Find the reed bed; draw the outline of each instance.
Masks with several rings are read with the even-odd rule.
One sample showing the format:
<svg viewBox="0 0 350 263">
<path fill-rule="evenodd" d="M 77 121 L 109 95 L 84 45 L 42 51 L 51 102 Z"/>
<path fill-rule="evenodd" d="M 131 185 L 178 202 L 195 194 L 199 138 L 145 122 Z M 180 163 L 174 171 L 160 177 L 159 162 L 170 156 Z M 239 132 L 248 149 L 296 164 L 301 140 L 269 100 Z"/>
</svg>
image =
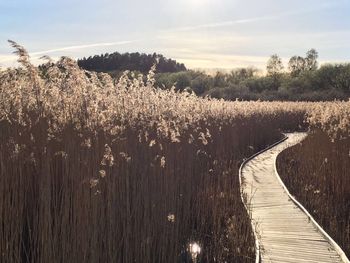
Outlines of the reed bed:
<svg viewBox="0 0 350 263">
<path fill-rule="evenodd" d="M 305 129 L 304 117 L 310 105 L 306 103 L 258 102 L 227 102 L 205 98 L 199 98 L 192 94 L 154 88 L 154 66 L 147 76 L 135 76 L 127 72 L 117 81 L 107 75 L 81 70 L 73 60 L 64 57 L 55 63 L 49 60 L 39 68 L 31 65 L 27 51 L 15 42 L 10 42 L 19 56 L 22 67 L 0 71 L 0 262 L 153 262 L 253 262 L 255 258 L 254 239 L 248 216 L 241 201 L 238 174 L 238 167 L 243 159 L 280 138 L 283 130 Z M 202 249 L 195 258 L 190 249 L 195 241 Z"/>
</svg>

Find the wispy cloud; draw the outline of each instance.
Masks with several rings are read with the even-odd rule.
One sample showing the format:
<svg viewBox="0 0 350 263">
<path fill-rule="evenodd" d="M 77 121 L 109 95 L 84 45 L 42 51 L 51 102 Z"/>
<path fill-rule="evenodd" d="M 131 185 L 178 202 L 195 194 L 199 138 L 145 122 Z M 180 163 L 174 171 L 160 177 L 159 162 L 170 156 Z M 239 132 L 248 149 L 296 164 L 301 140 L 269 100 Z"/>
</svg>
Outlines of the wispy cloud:
<svg viewBox="0 0 350 263">
<path fill-rule="evenodd" d="M 316 12 L 320 10 L 327 9 L 336 5 L 337 4 L 330 2 L 326 2 L 328 3 L 323 3 L 316 7 L 297 10 L 283 12 L 273 15 L 254 17 L 242 19 L 230 20 L 203 24 L 197 25 L 180 27 L 170 28 L 166 30 L 163 30 L 163 32 L 174 32 L 189 31 L 193 31 L 201 29 L 209 29 L 214 28 L 227 27 L 236 25 L 252 23 L 271 20 L 276 20 L 287 17 L 301 15 Z"/>
<path fill-rule="evenodd" d="M 40 63 L 39 57 L 42 55 L 45 55 L 54 53 L 58 53 L 66 51 L 78 51 L 84 49 L 94 48 L 99 47 L 116 46 L 130 44 L 136 42 L 136 40 L 132 40 L 134 41 L 125 41 L 111 42 L 107 42 L 88 44 L 69 46 L 56 48 L 33 52 L 29 52 L 30 55 L 33 63 Z M 7 66 L 11 65 L 16 62 L 17 58 L 17 56 L 13 55 L 4 55 L 0 54 L 0 64 Z"/>
<path fill-rule="evenodd" d="M 121 41 L 117 42 L 111 42 L 99 43 L 89 44 L 70 46 L 64 47 L 35 52 L 31 52 L 30 55 L 34 56 L 46 54 L 59 52 L 64 51 L 79 50 L 88 48 L 99 47 L 111 46 L 124 45 L 136 42 L 137 41 Z"/>
<path fill-rule="evenodd" d="M 238 24 L 243 24 L 261 21 L 264 20 L 272 20 L 277 18 L 280 16 L 261 16 L 263 17 L 259 17 L 251 18 L 234 20 L 217 22 L 198 25 L 181 27 L 173 28 L 166 30 L 168 32 L 177 32 L 188 31 L 192 31 L 200 29 L 206 29 L 222 27 L 230 26 Z"/>
</svg>

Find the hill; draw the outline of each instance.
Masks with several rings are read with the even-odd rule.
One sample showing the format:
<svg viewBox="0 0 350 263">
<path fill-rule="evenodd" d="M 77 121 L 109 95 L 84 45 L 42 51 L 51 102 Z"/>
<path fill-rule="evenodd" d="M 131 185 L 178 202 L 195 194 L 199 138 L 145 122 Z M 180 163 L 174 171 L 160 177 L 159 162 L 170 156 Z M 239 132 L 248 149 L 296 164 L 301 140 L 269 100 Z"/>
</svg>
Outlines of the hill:
<svg viewBox="0 0 350 263">
<path fill-rule="evenodd" d="M 148 54 L 136 52 L 134 53 L 123 53 L 115 52 L 111 54 L 108 53 L 99 55 L 91 56 L 87 58 L 83 58 L 78 60 L 78 64 L 81 68 L 92 71 L 101 72 L 118 72 L 127 70 L 134 71 L 138 71 L 143 73 L 147 73 L 150 69 L 153 64 L 158 60 L 157 67 L 157 73 L 171 73 L 183 71 L 186 71 L 186 68 L 184 64 L 175 61 L 177 60 L 169 59 L 160 54 L 155 53 L 153 54 Z"/>
</svg>

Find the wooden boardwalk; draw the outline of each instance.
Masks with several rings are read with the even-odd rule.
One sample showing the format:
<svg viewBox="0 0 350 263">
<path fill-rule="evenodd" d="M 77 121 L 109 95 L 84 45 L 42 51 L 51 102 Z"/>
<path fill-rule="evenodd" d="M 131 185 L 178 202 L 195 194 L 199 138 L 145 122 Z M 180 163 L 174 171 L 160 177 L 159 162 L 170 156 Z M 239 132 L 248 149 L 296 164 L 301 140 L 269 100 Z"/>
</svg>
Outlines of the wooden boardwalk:
<svg viewBox="0 0 350 263">
<path fill-rule="evenodd" d="M 242 192 L 245 199 L 247 207 L 251 214 L 252 221 L 255 228 L 255 233 L 258 239 L 261 261 L 264 262 L 313 262 L 317 263 L 326 262 L 349 262 L 344 253 L 339 247 L 317 224 L 307 212 L 289 193 L 283 184 L 276 171 L 275 164 L 277 155 L 285 149 L 302 141 L 307 135 L 303 133 L 295 133 L 293 134 L 288 134 L 288 139 L 283 142 L 264 152 L 259 154 L 244 164 L 241 168 Z"/>
</svg>

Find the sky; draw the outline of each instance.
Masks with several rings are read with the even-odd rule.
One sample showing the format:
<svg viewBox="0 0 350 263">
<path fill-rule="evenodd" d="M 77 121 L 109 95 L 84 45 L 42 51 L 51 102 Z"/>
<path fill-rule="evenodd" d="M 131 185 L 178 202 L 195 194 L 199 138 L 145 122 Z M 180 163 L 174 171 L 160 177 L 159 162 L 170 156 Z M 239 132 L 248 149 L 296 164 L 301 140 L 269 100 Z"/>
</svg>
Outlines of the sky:
<svg viewBox="0 0 350 263">
<path fill-rule="evenodd" d="M 270 55 L 277 53 L 286 64 L 290 57 L 296 55 L 304 56 L 308 49 L 315 48 L 319 53 L 320 63 L 333 62 L 350 62 L 350 0 L 189 0 L 37 0 L 0 0 L 0 67 L 15 66 L 13 51 L 6 41 L 10 38 L 25 47 L 30 53 L 33 63 L 39 63 L 39 57 L 47 55 L 57 60 L 61 55 L 76 58 L 98 54 L 116 52 L 130 52 L 159 53 L 183 63 L 189 68 L 217 68 L 228 69 L 240 67 L 254 66 L 258 68 L 264 68 Z"/>
</svg>

